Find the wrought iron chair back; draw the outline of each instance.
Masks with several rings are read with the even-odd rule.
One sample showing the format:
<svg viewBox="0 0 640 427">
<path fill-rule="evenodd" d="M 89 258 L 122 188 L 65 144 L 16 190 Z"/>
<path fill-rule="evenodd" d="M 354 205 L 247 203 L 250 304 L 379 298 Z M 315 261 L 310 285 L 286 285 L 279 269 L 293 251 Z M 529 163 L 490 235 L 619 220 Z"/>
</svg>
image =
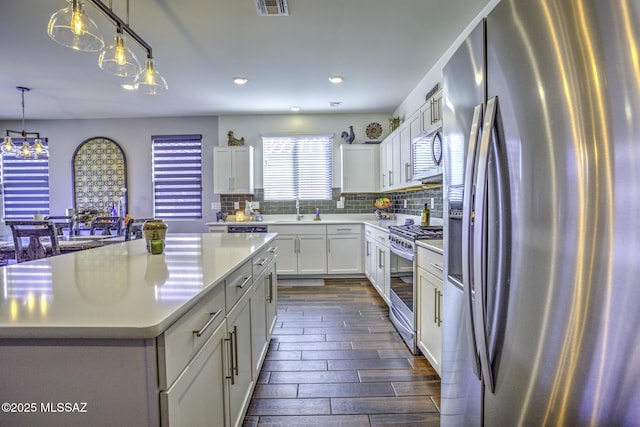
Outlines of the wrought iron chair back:
<svg viewBox="0 0 640 427">
<path fill-rule="evenodd" d="M 122 230 L 121 227 L 122 222 L 122 218 L 117 216 L 98 216 L 93 219 L 91 223 L 90 234 L 95 235 L 97 234 L 97 230 L 101 230 L 99 235 L 108 235 L 113 234 L 110 230 L 115 230 L 115 235 L 121 235 Z"/>
<path fill-rule="evenodd" d="M 75 220 L 74 216 L 46 216 L 44 220 L 48 220 L 53 223 L 56 229 L 58 236 L 63 235 L 63 231 L 65 228 L 69 229 L 69 235 L 73 235 L 74 220 Z"/>
<path fill-rule="evenodd" d="M 11 228 L 13 237 L 16 260 L 18 263 L 60 254 L 60 251 L 57 231 L 53 223 L 46 220 L 42 221 L 38 220 L 9 220 L 4 222 Z"/>
</svg>

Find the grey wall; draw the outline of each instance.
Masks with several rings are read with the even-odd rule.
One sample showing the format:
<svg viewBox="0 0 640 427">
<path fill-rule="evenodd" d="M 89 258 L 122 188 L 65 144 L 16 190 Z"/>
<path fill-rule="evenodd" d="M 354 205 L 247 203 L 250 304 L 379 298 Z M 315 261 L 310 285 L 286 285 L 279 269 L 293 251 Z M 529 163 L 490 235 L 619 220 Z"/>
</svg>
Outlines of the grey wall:
<svg viewBox="0 0 640 427">
<path fill-rule="evenodd" d="M 203 117 L 79 120 L 31 121 L 25 123 L 25 130 L 36 132 L 49 139 L 50 157 L 50 211 L 52 215 L 63 215 L 66 208 L 73 207 L 72 156 L 77 146 L 87 139 L 98 136 L 108 137 L 114 140 L 122 147 L 127 159 L 129 213 L 135 217 L 148 217 L 153 215 L 152 165 L 151 152 L 151 136 L 167 134 L 203 134 L 203 221 L 168 221 L 170 232 L 207 232 L 205 222 L 215 221 L 215 212 L 210 209 L 211 202 L 220 200 L 213 193 L 213 147 L 218 144 L 218 118 L 215 116 Z M 21 122 L 1 121 L 0 129 L 21 129 Z M 2 224 L 0 235 L 9 235 L 10 231 Z"/>
</svg>

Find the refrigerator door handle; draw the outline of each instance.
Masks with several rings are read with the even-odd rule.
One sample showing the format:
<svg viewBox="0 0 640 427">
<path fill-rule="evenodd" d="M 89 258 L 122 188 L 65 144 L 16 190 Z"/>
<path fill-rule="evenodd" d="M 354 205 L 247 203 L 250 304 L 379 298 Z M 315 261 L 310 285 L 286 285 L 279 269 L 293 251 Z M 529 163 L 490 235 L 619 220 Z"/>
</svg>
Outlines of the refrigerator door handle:
<svg viewBox="0 0 640 427">
<path fill-rule="evenodd" d="M 495 390 L 495 381 L 493 369 L 490 358 L 489 341 L 487 334 L 487 264 L 488 260 L 487 247 L 487 239 L 488 227 L 486 219 L 487 212 L 488 176 L 488 164 L 492 138 L 496 127 L 497 107 L 497 98 L 493 97 L 487 103 L 487 107 L 479 150 L 478 175 L 478 180 L 476 184 L 475 216 L 474 239 L 474 277 L 477 281 L 475 305 L 476 325 L 480 327 L 476 331 L 476 338 L 478 346 L 483 378 L 486 385 L 493 394 Z M 504 268 L 504 264 L 501 263 L 500 268 Z M 499 282 L 496 286 L 502 286 Z"/>
<path fill-rule="evenodd" d="M 476 341 L 475 323 L 473 305 L 472 277 L 471 254 L 471 230 L 473 218 L 472 208 L 475 190 L 474 186 L 475 182 L 475 176 L 476 150 L 478 138 L 481 131 L 482 115 L 483 104 L 475 106 L 469 140 L 465 176 L 463 200 L 462 237 L 462 277 L 464 292 L 465 315 L 466 325 L 469 332 L 467 335 L 470 341 L 470 345 L 473 352 L 473 370 L 475 374 L 479 379 L 481 378 L 480 361 L 478 354 L 478 347 Z"/>
</svg>

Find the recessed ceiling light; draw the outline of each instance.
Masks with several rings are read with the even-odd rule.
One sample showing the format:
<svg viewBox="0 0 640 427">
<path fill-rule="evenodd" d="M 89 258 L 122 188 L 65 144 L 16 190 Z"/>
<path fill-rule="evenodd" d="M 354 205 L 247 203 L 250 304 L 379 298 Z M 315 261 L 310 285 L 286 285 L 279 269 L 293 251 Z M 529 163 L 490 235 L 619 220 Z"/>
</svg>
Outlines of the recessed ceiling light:
<svg viewBox="0 0 640 427">
<path fill-rule="evenodd" d="M 338 84 L 343 82 L 343 77 L 339 75 L 334 75 L 330 77 L 329 80 L 331 83 Z"/>
<path fill-rule="evenodd" d="M 243 85 L 248 82 L 248 79 L 246 77 L 238 76 L 233 78 L 233 82 L 238 85 Z"/>
<path fill-rule="evenodd" d="M 297 112 L 300 111 L 300 107 L 298 106 L 293 106 L 289 109 L 293 112 Z"/>
<path fill-rule="evenodd" d="M 330 107 L 335 108 L 343 106 L 341 101 L 330 101 L 329 104 Z"/>
</svg>

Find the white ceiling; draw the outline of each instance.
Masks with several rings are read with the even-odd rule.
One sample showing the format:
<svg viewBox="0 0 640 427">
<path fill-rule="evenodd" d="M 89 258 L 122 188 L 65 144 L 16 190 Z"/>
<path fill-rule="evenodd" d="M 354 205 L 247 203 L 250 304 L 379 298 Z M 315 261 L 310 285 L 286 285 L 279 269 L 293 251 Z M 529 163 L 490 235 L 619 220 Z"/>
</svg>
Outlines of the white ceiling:
<svg viewBox="0 0 640 427">
<path fill-rule="evenodd" d="M 68 4 L 63 0 L 1 0 L 0 9 L 0 119 L 21 119 L 20 85 L 33 89 L 25 95 L 25 119 L 62 119 L 185 116 L 237 114 L 288 113 L 291 106 L 300 106 L 302 113 L 386 113 L 394 111 L 448 47 L 490 0 L 289 0 L 289 17 L 259 17 L 253 0 L 130 0 L 130 26 L 152 47 L 158 71 L 167 79 L 170 91 L 160 96 L 148 96 L 120 89 L 118 78 L 105 73 L 97 67 L 98 54 L 78 52 L 63 47 L 48 38 L 46 28 L 51 15 Z M 99 26 L 107 43 L 111 41 L 116 29 L 93 6 L 86 4 L 87 12 Z M 112 0 L 113 10 L 125 20 L 125 0 Z M 232 76 L 245 75 L 250 81 L 244 86 L 233 85 Z M 332 85 L 327 79 L 334 74 L 344 75 L 342 85 Z M 130 44 L 141 61 L 146 57 L 132 40 Z M 331 101 L 342 101 L 342 108 L 329 107 Z"/>
</svg>

